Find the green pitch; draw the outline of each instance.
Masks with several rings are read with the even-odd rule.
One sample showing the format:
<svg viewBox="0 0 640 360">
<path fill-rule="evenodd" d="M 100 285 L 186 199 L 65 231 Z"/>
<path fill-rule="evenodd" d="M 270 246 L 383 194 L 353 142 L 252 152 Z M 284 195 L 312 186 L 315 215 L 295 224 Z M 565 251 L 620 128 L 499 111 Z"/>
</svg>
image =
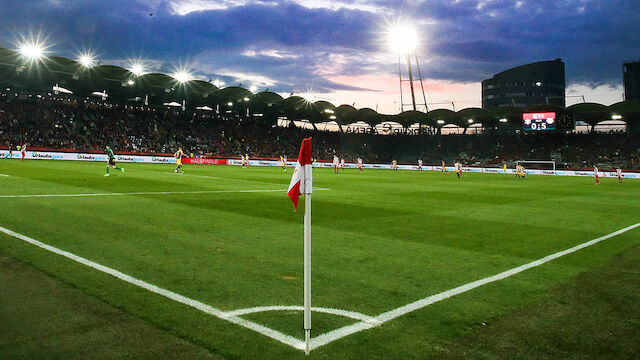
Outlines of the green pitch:
<svg viewBox="0 0 640 360">
<path fill-rule="evenodd" d="M 184 174 L 174 174 L 172 165 L 123 164 L 127 173 L 114 172 L 105 178 L 103 163 L 0 160 L 0 185 L 0 226 L 225 312 L 257 307 L 302 305 L 302 204 L 296 214 L 285 192 L 294 169 L 215 166 L 184 166 Z M 372 318 L 426 297 L 508 270 L 640 222 L 640 181 L 604 179 L 595 187 L 593 179 L 531 176 L 524 180 L 509 175 L 465 174 L 459 181 L 453 173 L 365 170 L 364 174 L 350 169 L 336 175 L 331 168 L 314 170 L 314 191 L 312 238 L 313 245 L 312 302 L 315 307 L 347 311 Z M 538 306 L 552 289 L 609 262 L 614 256 L 640 245 L 640 227 L 513 276 L 483 286 L 318 346 L 309 358 L 352 359 L 420 359 L 437 354 L 443 347 L 473 332 L 482 323 L 499 319 L 519 309 Z M 301 351 L 262 334 L 149 291 L 0 232 L 0 253 L 35 267 L 89 295 L 170 333 L 229 359 L 270 359 L 305 358 Z M 238 317 L 292 338 L 303 340 L 302 311 L 290 310 L 250 312 Z M 360 322 L 352 317 L 314 311 L 312 337 Z"/>
</svg>

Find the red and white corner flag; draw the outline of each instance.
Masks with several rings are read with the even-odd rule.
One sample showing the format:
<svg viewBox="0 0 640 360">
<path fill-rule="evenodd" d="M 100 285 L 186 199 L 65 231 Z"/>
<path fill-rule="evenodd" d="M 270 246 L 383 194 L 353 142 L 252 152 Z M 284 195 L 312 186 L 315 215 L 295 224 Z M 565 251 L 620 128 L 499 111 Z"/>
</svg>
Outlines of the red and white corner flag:
<svg viewBox="0 0 640 360">
<path fill-rule="evenodd" d="M 304 235 L 304 292 L 304 316 L 303 320 L 305 333 L 305 354 L 309 354 L 310 350 L 311 330 L 311 204 L 312 182 L 311 137 L 303 139 L 297 163 L 288 190 L 288 195 L 294 205 L 294 211 L 297 210 L 298 201 L 300 194 L 305 194 Z"/>
<path fill-rule="evenodd" d="M 293 203 L 294 205 L 294 211 L 297 211 L 298 199 L 301 194 L 312 194 L 312 180 L 311 141 L 311 137 L 304 139 L 302 142 L 298 159 L 288 190 L 288 195 Z"/>
</svg>

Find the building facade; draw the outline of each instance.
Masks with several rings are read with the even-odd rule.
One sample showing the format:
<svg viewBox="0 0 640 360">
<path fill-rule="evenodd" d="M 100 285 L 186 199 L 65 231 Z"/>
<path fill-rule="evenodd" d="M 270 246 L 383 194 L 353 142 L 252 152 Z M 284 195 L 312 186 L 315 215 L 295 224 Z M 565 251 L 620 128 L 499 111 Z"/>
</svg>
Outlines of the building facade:
<svg viewBox="0 0 640 360">
<path fill-rule="evenodd" d="M 565 107 L 566 103 L 565 92 L 565 65 L 560 58 L 552 61 L 538 62 L 520 66 L 507 70 L 495 75 L 491 78 L 482 81 L 482 107 L 486 109 L 509 106 L 524 108 L 543 104 L 556 105 Z"/>
<path fill-rule="evenodd" d="M 623 78 L 624 86 L 625 100 L 640 100 L 640 61 L 635 62 L 629 62 L 623 64 Z"/>
</svg>

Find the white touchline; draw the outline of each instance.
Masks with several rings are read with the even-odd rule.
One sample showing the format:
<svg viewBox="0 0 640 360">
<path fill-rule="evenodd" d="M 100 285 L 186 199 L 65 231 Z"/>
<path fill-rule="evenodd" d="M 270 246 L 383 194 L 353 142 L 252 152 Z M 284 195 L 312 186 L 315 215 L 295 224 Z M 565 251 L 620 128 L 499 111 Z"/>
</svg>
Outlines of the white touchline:
<svg viewBox="0 0 640 360">
<path fill-rule="evenodd" d="M 9 175 L 4 174 L 0 174 L 0 176 L 5 177 L 9 177 Z"/>
<path fill-rule="evenodd" d="M 459 286 L 455 288 L 418 300 L 374 317 L 379 322 L 376 324 L 362 322 L 340 328 L 318 336 L 312 340 L 311 349 L 316 348 L 351 334 L 377 326 L 406 314 L 423 308 L 427 306 L 440 301 L 471 290 L 495 281 L 501 280 L 524 271 L 541 265 L 558 258 L 577 251 L 639 227 L 640 223 L 632 225 L 611 233 L 564 250 L 498 274 Z"/>
<path fill-rule="evenodd" d="M 304 349 L 304 343 L 296 338 L 228 313 L 208 305 L 146 282 L 106 266 L 97 263 L 69 252 L 62 250 L 0 226 L 0 232 L 21 240 L 90 267 L 126 282 L 163 296 L 175 301 L 189 306 L 219 318 L 236 324 L 260 333 L 273 339 L 298 349 Z"/>
<path fill-rule="evenodd" d="M 68 194 L 30 194 L 8 195 L 0 195 L 0 198 L 38 198 L 61 197 L 84 197 L 107 196 L 145 195 L 161 195 L 184 194 L 205 194 L 228 193 L 250 193 L 273 192 L 287 192 L 286 188 L 282 190 L 278 189 L 267 189 L 263 190 L 212 190 L 190 191 L 141 192 L 106 193 L 90 193 Z M 317 188 L 313 189 L 321 191 L 330 189 Z"/>
<path fill-rule="evenodd" d="M 313 311 L 327 313 L 352 318 L 360 321 L 356 323 L 319 335 L 311 340 L 310 348 L 315 349 L 352 334 L 381 325 L 396 318 L 438 302 L 474 289 L 492 282 L 498 281 L 593 245 L 639 227 L 640 222 L 614 232 L 531 262 L 495 275 L 462 285 L 435 295 L 429 296 L 392 310 L 373 317 L 356 312 L 337 309 L 313 307 Z M 138 279 L 108 267 L 33 239 L 0 226 L 1 232 L 59 255 L 63 256 L 129 283 L 217 317 L 252 330 L 299 350 L 304 350 L 306 343 L 296 338 L 282 333 L 251 321 L 240 318 L 241 315 L 269 311 L 301 311 L 303 306 L 266 306 L 234 310 L 225 312 L 208 305 Z"/>
</svg>

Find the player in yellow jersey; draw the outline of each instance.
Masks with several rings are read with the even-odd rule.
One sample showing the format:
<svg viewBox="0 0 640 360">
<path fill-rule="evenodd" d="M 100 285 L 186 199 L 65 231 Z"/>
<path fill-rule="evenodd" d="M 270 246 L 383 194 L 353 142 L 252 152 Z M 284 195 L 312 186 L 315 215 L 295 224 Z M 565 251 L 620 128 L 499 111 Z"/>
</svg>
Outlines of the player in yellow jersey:
<svg viewBox="0 0 640 360">
<path fill-rule="evenodd" d="M 505 162 L 503 165 L 503 172 L 506 173 L 507 171 L 507 166 Z"/>
<path fill-rule="evenodd" d="M 397 161 L 394 159 L 392 162 L 392 169 L 395 171 L 399 170 L 398 169 Z"/>
<path fill-rule="evenodd" d="M 182 157 L 184 157 L 186 156 L 181 147 L 179 147 L 177 151 L 174 154 L 175 159 L 176 157 L 176 162 L 177 166 L 175 170 L 174 169 L 174 173 L 182 173 L 182 171 L 180 170 L 182 167 Z"/>
<path fill-rule="evenodd" d="M 442 163 L 441 168 L 442 166 L 441 171 L 442 173 L 446 173 L 447 172 L 446 167 L 446 165 L 443 159 Z"/>
</svg>

